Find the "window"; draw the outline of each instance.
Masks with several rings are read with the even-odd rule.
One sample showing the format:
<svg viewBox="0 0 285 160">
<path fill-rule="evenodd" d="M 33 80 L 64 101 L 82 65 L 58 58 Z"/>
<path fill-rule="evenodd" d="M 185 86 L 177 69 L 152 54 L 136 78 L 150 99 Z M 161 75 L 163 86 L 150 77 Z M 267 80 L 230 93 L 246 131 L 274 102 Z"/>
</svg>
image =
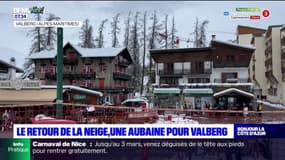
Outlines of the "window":
<svg viewBox="0 0 285 160">
<path fill-rule="evenodd" d="M 222 75 L 222 81 L 223 83 L 228 82 L 237 82 L 238 80 L 238 73 L 236 72 L 233 72 L 229 73 L 222 73 L 221 77 Z"/>
<path fill-rule="evenodd" d="M 182 73 L 183 67 L 183 63 L 174 63 L 174 73 L 179 73 L 177 74 Z"/>
<path fill-rule="evenodd" d="M 39 67 L 39 68 L 38 72 L 41 73 L 45 73 L 45 66 L 47 65 L 43 64 Z"/>
<path fill-rule="evenodd" d="M 183 65 L 184 73 L 190 73 L 191 71 L 191 62 L 184 62 Z"/>
<path fill-rule="evenodd" d="M 100 72 L 106 72 L 107 68 L 107 65 L 105 63 L 101 63 L 100 62 L 99 67 Z M 116 64 L 116 66 L 117 66 L 117 65 Z"/>
<path fill-rule="evenodd" d="M 67 72 L 71 72 L 72 70 L 72 69 L 71 65 L 66 65 L 65 68 Z"/>
<path fill-rule="evenodd" d="M 50 66 L 50 73 L 56 73 L 56 66 L 52 65 L 54 66 Z"/>
<path fill-rule="evenodd" d="M 226 61 L 230 63 L 234 62 L 234 56 L 233 55 L 229 55 L 225 58 L 228 60 Z"/>
<path fill-rule="evenodd" d="M 158 70 L 164 70 L 164 64 L 162 63 L 158 63 L 157 66 Z"/>
<path fill-rule="evenodd" d="M 120 72 L 120 68 L 116 63 L 115 68 L 115 72 Z"/>
<path fill-rule="evenodd" d="M 121 82 L 123 81 L 119 80 L 114 80 L 114 86 L 117 87 L 121 87 L 122 83 Z"/>
<path fill-rule="evenodd" d="M 82 80 L 82 86 L 88 88 L 93 88 L 93 84 L 94 84 L 93 80 L 89 79 L 85 80 Z"/>
<path fill-rule="evenodd" d="M 69 59 L 70 61 L 74 61 L 75 59 L 75 53 L 73 52 L 69 52 Z"/>
<path fill-rule="evenodd" d="M 211 71 L 212 66 L 211 68 L 211 62 L 209 61 L 204 61 L 204 69 L 206 73 L 210 73 Z"/>
<path fill-rule="evenodd" d="M 99 79 L 99 87 L 100 89 L 104 89 L 104 83 L 105 79 Z"/>
<path fill-rule="evenodd" d="M 92 65 L 84 65 L 83 68 L 83 73 L 93 73 L 94 71 L 94 67 L 93 69 Z"/>
</svg>

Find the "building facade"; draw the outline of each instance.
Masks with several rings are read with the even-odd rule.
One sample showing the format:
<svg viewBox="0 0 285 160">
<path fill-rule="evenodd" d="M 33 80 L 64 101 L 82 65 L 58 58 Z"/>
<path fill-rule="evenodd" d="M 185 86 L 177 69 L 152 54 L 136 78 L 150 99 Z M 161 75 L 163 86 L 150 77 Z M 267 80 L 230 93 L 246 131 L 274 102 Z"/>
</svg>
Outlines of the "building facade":
<svg viewBox="0 0 285 160">
<path fill-rule="evenodd" d="M 264 37 L 266 30 L 264 29 L 246 26 L 238 25 L 237 30 L 237 43 L 243 45 L 252 45 L 256 48 L 251 58 L 250 63 L 249 72 L 249 76 L 251 80 L 255 85 L 254 86 L 254 94 L 255 94 L 257 98 L 262 98 L 266 97 L 267 94 L 266 79 L 264 72 L 265 68 L 264 62 L 265 60 L 265 56 L 264 52 L 265 48 L 265 37 Z"/>
<path fill-rule="evenodd" d="M 130 85 L 131 76 L 128 72 L 128 67 L 132 62 L 131 56 L 126 48 L 96 48 L 92 49 L 84 48 L 79 47 L 68 42 L 63 48 L 64 54 L 63 52 L 64 57 L 63 62 L 64 63 L 63 70 L 63 85 L 71 85 L 78 86 L 89 89 L 100 91 L 104 94 L 105 99 L 102 101 L 107 101 L 117 105 L 119 104 L 131 94 L 132 90 L 131 83 Z M 32 59 L 35 65 L 35 77 L 42 82 L 42 85 L 54 85 L 57 83 L 56 74 L 56 50 L 50 51 L 44 51 L 33 55 L 28 58 Z"/>
<path fill-rule="evenodd" d="M 248 68 L 251 56 L 255 49 L 254 47 L 239 45 L 232 43 L 215 40 L 212 40 L 210 47 L 198 48 L 171 49 L 155 50 L 150 50 L 151 55 L 156 63 L 156 79 L 153 90 L 154 96 L 154 105 L 161 107 L 168 107 L 200 109 L 209 109 L 213 108 L 226 109 L 233 109 L 237 106 L 241 106 L 243 102 L 250 103 L 254 97 L 251 93 L 251 89 L 253 85 L 250 81 L 248 72 Z"/>
<path fill-rule="evenodd" d="M 266 28 L 268 29 L 263 32 L 258 34 L 255 32 L 259 31 L 261 32 L 261 29 L 251 30 L 247 33 L 248 39 L 244 38 L 245 36 L 242 32 L 238 32 L 238 37 L 244 37 L 242 38 L 238 38 L 238 44 L 250 44 L 254 45 L 256 49 L 251 59 L 250 68 L 250 76 L 251 80 L 255 83 L 255 92 L 258 98 L 262 98 L 266 97 L 266 101 L 267 100 L 274 103 L 280 103 L 285 104 L 285 93 L 284 72 L 285 74 L 284 68 L 285 64 L 283 51 L 284 45 L 284 39 L 285 31 L 283 25 L 273 25 Z M 251 42 L 249 43 L 247 42 L 251 36 Z M 252 28 L 251 26 L 246 28 Z"/>
</svg>

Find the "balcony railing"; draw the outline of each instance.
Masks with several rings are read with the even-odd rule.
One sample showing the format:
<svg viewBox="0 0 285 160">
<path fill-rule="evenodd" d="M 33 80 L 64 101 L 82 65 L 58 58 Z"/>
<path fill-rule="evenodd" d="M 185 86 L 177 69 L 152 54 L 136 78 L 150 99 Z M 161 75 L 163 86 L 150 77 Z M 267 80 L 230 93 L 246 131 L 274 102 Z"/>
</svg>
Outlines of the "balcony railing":
<svg viewBox="0 0 285 160">
<path fill-rule="evenodd" d="M 159 70 L 158 74 L 161 75 L 185 75 L 200 74 L 210 74 L 212 73 L 212 69 L 205 69 L 204 71 L 200 71 L 186 70 L 173 70 L 171 71 Z"/>
<path fill-rule="evenodd" d="M 222 80 L 224 79 L 214 79 L 214 83 L 248 83 L 249 80 L 248 79 L 236 78 L 230 78 L 226 79 Z"/>
<path fill-rule="evenodd" d="M 96 73 L 92 72 L 94 73 L 63 73 L 63 77 L 64 79 L 75 78 L 80 78 L 78 79 L 83 78 L 92 78 L 92 79 L 96 78 Z M 56 79 L 56 73 L 45 73 L 45 77 L 51 79 Z"/>
<path fill-rule="evenodd" d="M 133 91 L 134 88 L 132 87 L 127 86 L 127 87 L 118 86 L 116 87 L 100 87 L 96 86 L 91 89 L 95 90 L 100 91 L 105 91 L 120 92 L 129 92 Z"/>
<path fill-rule="evenodd" d="M 113 74 L 113 78 L 116 79 L 130 80 L 131 79 L 131 75 L 125 73 L 119 72 L 114 72 Z"/>
</svg>

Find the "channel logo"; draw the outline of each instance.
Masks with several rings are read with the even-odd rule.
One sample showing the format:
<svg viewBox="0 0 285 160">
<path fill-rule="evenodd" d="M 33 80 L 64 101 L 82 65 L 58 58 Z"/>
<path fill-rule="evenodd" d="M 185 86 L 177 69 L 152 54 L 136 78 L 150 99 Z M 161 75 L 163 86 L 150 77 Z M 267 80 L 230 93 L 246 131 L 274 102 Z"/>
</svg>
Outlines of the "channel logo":
<svg viewBox="0 0 285 160">
<path fill-rule="evenodd" d="M 13 19 L 16 20 L 24 20 L 28 19 L 29 9 L 30 8 L 13 8 L 13 12 L 12 16 L 13 14 Z"/>
</svg>

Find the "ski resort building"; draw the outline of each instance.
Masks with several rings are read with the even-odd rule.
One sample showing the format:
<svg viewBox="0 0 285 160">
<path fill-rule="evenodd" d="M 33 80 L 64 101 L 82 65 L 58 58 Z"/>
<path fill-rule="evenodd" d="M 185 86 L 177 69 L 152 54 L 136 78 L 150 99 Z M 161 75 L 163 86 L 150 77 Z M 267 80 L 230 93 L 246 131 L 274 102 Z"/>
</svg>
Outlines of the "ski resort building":
<svg viewBox="0 0 285 160">
<path fill-rule="evenodd" d="M 93 90 L 99 91 L 103 93 L 105 98 L 103 101 L 108 101 L 115 105 L 119 104 L 124 100 L 128 98 L 132 92 L 133 89 L 130 83 L 131 76 L 128 72 L 128 67 L 132 64 L 132 60 L 130 54 L 126 48 L 82 48 L 76 45 L 70 43 L 66 43 L 68 44 L 64 45 L 63 52 L 64 57 L 63 61 L 64 65 L 63 72 L 63 84 L 77 86 L 88 89 Z M 41 81 L 41 85 L 57 85 L 56 72 L 56 50 L 52 50 L 50 51 L 44 51 L 34 54 L 29 57 L 35 64 L 35 78 Z"/>
<path fill-rule="evenodd" d="M 271 25 L 265 30 L 252 27 L 244 26 L 238 26 L 238 44 L 252 44 L 256 49 L 253 55 L 252 55 L 249 69 L 250 73 L 250 77 L 252 81 L 255 85 L 254 92 L 257 98 L 264 99 L 271 102 L 281 104 L 285 104 L 285 62 L 285 29 L 284 25 Z"/>
<path fill-rule="evenodd" d="M 250 82 L 248 68 L 251 56 L 255 49 L 254 47 L 246 45 L 240 45 L 232 43 L 215 40 L 213 39 L 211 42 L 209 47 L 197 48 L 162 49 L 149 50 L 156 64 L 155 82 L 153 85 L 154 105 L 158 107 L 171 107 L 193 109 L 242 109 L 241 106 L 245 103 L 249 105 L 254 98 L 252 93 L 253 83 Z"/>
</svg>

